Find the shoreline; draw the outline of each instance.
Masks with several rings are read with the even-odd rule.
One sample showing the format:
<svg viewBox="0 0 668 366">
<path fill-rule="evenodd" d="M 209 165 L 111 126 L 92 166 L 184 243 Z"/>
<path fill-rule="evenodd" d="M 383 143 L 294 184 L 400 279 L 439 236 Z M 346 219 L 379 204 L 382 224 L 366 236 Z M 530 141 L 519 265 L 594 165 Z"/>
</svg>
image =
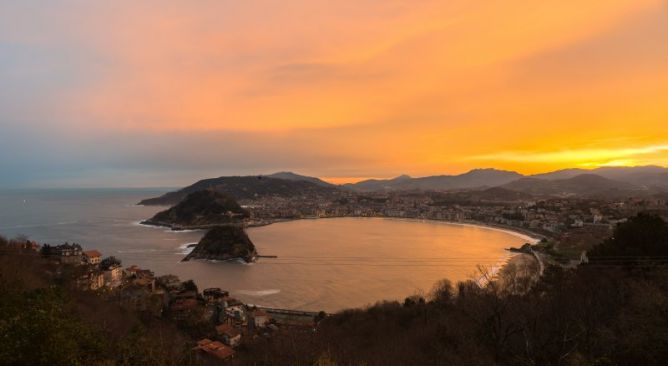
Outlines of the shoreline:
<svg viewBox="0 0 668 366">
<path fill-rule="evenodd" d="M 455 221 L 434 219 L 422 218 L 410 218 L 386 216 L 335 216 L 331 217 L 307 217 L 287 219 L 282 219 L 266 220 L 248 223 L 243 223 L 244 228 L 251 228 L 267 226 L 278 223 L 306 220 L 340 219 L 345 218 L 368 219 L 386 219 L 412 221 L 441 223 L 451 225 L 482 228 L 506 233 L 523 239 L 533 245 L 548 237 L 546 236 L 524 228 L 519 228 L 505 225 L 473 221 Z M 151 222 L 148 220 L 143 220 L 137 223 L 141 226 L 157 228 L 166 228 L 174 232 L 193 231 L 200 231 L 223 225 L 211 225 L 184 227 L 162 223 Z"/>
<path fill-rule="evenodd" d="M 247 228 L 267 226 L 275 223 L 279 223 L 303 220 L 339 219 L 344 218 L 367 219 L 386 219 L 407 221 L 430 222 L 469 227 L 474 227 L 492 230 L 506 233 L 523 239 L 533 245 L 543 240 L 546 236 L 527 229 L 514 227 L 510 226 L 473 221 L 456 221 L 420 218 L 409 218 L 385 216 L 337 216 L 333 217 L 311 217 L 291 219 L 283 219 L 247 225 Z"/>
<path fill-rule="evenodd" d="M 529 244 L 534 245 L 547 238 L 545 235 L 539 234 L 527 229 L 511 227 L 503 225 L 472 221 L 455 221 L 419 218 L 408 218 L 381 216 L 340 216 L 338 217 L 313 217 L 293 219 L 286 219 L 278 220 L 248 227 L 256 227 L 267 226 L 276 223 L 304 220 L 337 219 L 345 218 L 366 219 L 386 219 L 406 221 L 431 222 L 456 226 L 473 227 L 501 232 L 526 240 Z M 501 279 L 507 269 L 513 266 L 527 265 L 527 260 L 535 261 L 540 266 L 540 262 L 533 255 L 519 252 L 513 252 L 506 247 L 507 257 L 492 266 L 491 279 Z M 487 282 L 480 278 L 475 279 L 477 283 L 482 286 L 486 286 Z"/>
<path fill-rule="evenodd" d="M 380 216 L 337 216 L 335 217 L 307 217 L 287 219 L 263 220 L 244 224 L 244 229 L 267 226 L 277 223 L 283 223 L 304 220 L 341 219 L 347 218 L 358 219 L 383 219 L 443 224 L 447 225 L 478 228 L 500 232 L 525 240 L 529 244 L 534 245 L 548 237 L 530 230 L 503 225 L 473 221 L 455 221 L 420 218 L 411 218 Z M 520 265 L 527 265 L 527 260 L 536 261 L 539 266 L 540 264 L 533 255 L 525 253 L 511 251 L 510 248 L 506 248 L 508 256 L 492 266 L 490 275 L 492 279 L 500 279 L 507 268 Z M 187 231 L 201 231 L 209 229 L 210 227 L 176 227 L 161 223 L 151 223 L 148 219 L 137 223 L 142 226 L 157 228 L 165 228 L 176 233 Z M 484 287 L 487 283 L 479 277 L 476 281 Z M 236 260 L 229 260 L 230 263 Z M 190 254 L 188 252 L 186 259 Z"/>
</svg>

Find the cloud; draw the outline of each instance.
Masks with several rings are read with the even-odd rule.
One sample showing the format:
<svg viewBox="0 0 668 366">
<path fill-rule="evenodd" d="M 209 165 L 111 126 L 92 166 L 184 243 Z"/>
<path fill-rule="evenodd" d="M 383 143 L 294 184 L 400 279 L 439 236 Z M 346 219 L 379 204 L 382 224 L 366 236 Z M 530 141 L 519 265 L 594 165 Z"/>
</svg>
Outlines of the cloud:
<svg viewBox="0 0 668 366">
<path fill-rule="evenodd" d="M 596 163 L 637 158 L 611 153 L 633 146 L 660 146 L 668 135 L 668 108 L 663 101 L 668 90 L 668 69 L 665 64 L 668 14 L 661 0 L 592 0 L 577 2 L 512 0 L 504 2 L 372 0 L 350 1 L 303 0 L 201 1 L 84 2 L 76 0 L 41 1 L 27 0 L 0 2 L 0 127 L 7 144 L 0 146 L 0 167 L 17 172 L 12 184 L 62 177 L 58 182 L 100 181 L 125 169 L 147 183 L 165 179 L 171 170 L 174 176 L 256 172 L 289 169 L 333 177 L 415 175 L 458 172 L 474 167 L 482 160 L 469 157 L 489 156 L 488 165 L 527 171 L 570 165 L 574 157 L 562 151 L 578 151 L 601 157 Z M 660 162 L 664 150 L 637 156 Z M 525 150 L 541 157 L 526 161 L 515 157 Z M 591 141 L 610 141 L 592 149 Z"/>
<path fill-rule="evenodd" d="M 542 152 L 528 151 L 519 151 L 501 152 L 470 157 L 471 160 L 505 162 L 549 163 L 561 163 L 582 166 L 598 166 L 625 165 L 646 164 L 646 157 L 668 152 L 668 143 L 664 144 L 626 148 L 590 149 L 566 150 Z"/>
</svg>

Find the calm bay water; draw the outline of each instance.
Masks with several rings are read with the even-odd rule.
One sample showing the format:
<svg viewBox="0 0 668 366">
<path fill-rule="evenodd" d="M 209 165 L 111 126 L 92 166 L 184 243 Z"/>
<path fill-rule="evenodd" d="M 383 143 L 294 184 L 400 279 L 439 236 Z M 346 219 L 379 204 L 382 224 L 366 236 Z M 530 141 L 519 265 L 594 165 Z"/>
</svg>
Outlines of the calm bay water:
<svg viewBox="0 0 668 366">
<path fill-rule="evenodd" d="M 0 191 L 0 233 L 8 237 L 24 234 L 34 240 L 56 244 L 67 241 L 80 243 L 86 249 L 99 249 L 105 256 L 113 255 L 121 259 L 125 266 L 133 264 L 153 270 L 158 275 L 172 273 L 183 279 L 194 279 L 200 288 L 219 287 L 226 289 L 243 301 L 261 305 L 296 309 L 336 311 L 344 308 L 364 306 L 380 300 L 398 300 L 421 291 L 428 291 L 438 280 L 447 278 L 454 282 L 474 277 L 477 264 L 491 267 L 504 263 L 510 256 L 503 248 L 522 245 L 528 239 L 498 230 L 437 222 L 372 218 L 345 218 L 295 221 L 248 229 L 248 233 L 262 255 L 277 255 L 278 259 L 261 259 L 256 263 L 248 265 L 235 262 L 180 261 L 185 254 L 185 244 L 197 242 L 204 233 L 199 231 L 173 232 L 160 228 L 142 226 L 137 223 L 164 208 L 136 206 L 138 200 L 162 194 L 161 190 L 14 190 Z"/>
</svg>

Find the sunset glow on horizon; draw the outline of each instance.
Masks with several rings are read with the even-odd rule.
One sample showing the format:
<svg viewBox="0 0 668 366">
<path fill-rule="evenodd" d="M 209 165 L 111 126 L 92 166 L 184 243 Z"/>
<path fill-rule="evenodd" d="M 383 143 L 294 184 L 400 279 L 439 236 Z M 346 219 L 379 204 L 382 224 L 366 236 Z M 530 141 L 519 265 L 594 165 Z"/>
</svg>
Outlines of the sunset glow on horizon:
<svg viewBox="0 0 668 366">
<path fill-rule="evenodd" d="M 494 167 L 529 174 L 567 168 L 593 168 L 603 166 L 668 165 L 668 4 L 665 0 L 509 1 L 505 2 L 373 0 L 343 1 L 179 1 L 103 2 L 60 0 L 46 3 L 37 1 L 5 1 L 0 6 L 0 169 L 14 174 L 0 178 L 0 186 L 171 186 L 210 176 L 268 173 L 289 170 L 339 183 L 358 181 L 367 177 L 419 176 L 462 173 L 470 169 Z"/>
</svg>

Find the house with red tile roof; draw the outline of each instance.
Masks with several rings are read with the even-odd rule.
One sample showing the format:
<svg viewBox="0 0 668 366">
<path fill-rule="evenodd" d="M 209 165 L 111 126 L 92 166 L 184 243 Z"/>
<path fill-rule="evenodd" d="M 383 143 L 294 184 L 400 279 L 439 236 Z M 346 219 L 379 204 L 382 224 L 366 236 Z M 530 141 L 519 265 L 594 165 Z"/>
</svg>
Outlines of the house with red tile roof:
<svg viewBox="0 0 668 366">
<path fill-rule="evenodd" d="M 241 333 L 235 327 L 228 323 L 224 323 L 215 327 L 218 336 L 222 339 L 224 343 L 232 347 L 236 347 L 241 341 Z"/>
<path fill-rule="evenodd" d="M 203 339 L 198 341 L 196 346 L 193 350 L 198 350 L 208 355 L 216 358 L 221 360 L 225 360 L 234 357 L 235 351 L 231 347 L 227 346 L 222 343 L 217 341 L 213 341 L 209 339 Z"/>
<path fill-rule="evenodd" d="M 96 265 L 100 264 L 102 255 L 99 251 L 95 250 L 88 250 L 83 252 L 83 257 L 84 263 L 91 265 Z"/>
</svg>

